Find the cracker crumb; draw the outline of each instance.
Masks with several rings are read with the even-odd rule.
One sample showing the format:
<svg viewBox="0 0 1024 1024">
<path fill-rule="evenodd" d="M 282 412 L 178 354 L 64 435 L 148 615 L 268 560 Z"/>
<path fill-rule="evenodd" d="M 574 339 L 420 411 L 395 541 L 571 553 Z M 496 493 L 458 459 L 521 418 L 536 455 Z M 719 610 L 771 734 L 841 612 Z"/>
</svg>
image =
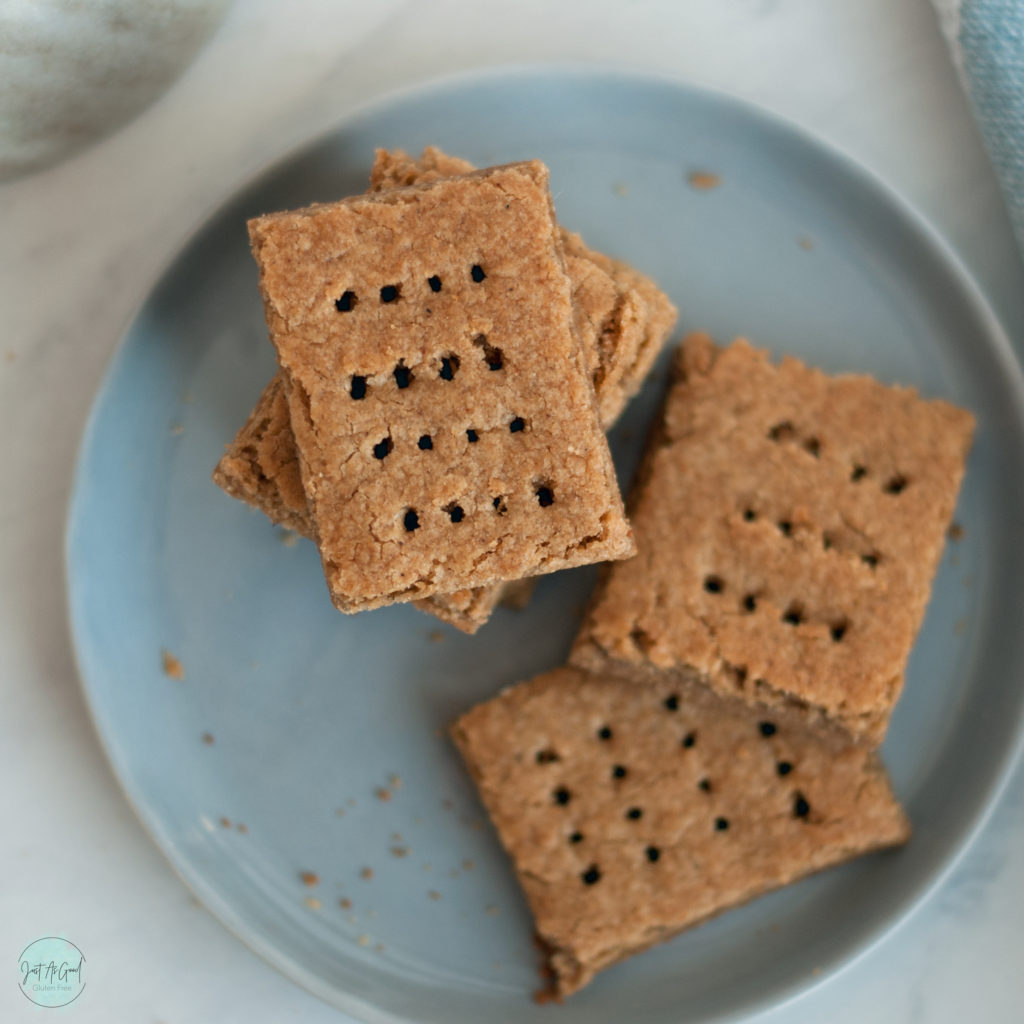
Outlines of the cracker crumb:
<svg viewBox="0 0 1024 1024">
<path fill-rule="evenodd" d="M 432 872 L 432 863 L 426 863 L 422 865 L 422 870 L 426 872 Z"/>
<path fill-rule="evenodd" d="M 374 872 L 372 868 L 367 866 L 361 869 L 360 876 L 363 880 L 368 881 L 372 880 L 374 876 Z"/>
<path fill-rule="evenodd" d="M 396 831 L 391 834 L 391 840 L 396 843 L 402 843 L 402 837 L 401 833 Z"/>
<path fill-rule="evenodd" d="M 231 823 L 230 819 L 225 816 L 221 816 L 219 820 L 222 827 L 227 828 L 231 828 Z"/>
<path fill-rule="evenodd" d="M 499 912 L 499 907 L 495 904 L 489 904 L 486 908 L 485 912 L 491 916 L 496 916 Z"/>
<path fill-rule="evenodd" d="M 382 943 L 377 943 L 374 947 L 375 951 L 380 952 L 385 952 L 385 945 Z"/>
<path fill-rule="evenodd" d="M 242 834 L 248 834 L 248 829 L 246 824 L 239 822 L 236 826 L 238 832 Z"/>
<path fill-rule="evenodd" d="M 299 876 L 303 884 L 310 887 L 318 885 L 320 881 L 320 877 L 315 872 L 309 871 L 302 871 Z"/>
<path fill-rule="evenodd" d="M 409 848 L 402 846 L 392 846 L 390 851 L 392 855 L 399 858 L 403 858 L 407 856 L 409 852 Z"/>
<path fill-rule="evenodd" d="M 167 650 L 163 648 L 162 653 L 162 666 L 164 674 L 173 679 L 180 681 L 184 680 L 185 674 L 181 661 Z"/>
<path fill-rule="evenodd" d="M 339 899 L 339 904 L 341 908 L 347 910 L 351 909 L 353 905 L 351 900 L 347 897 L 343 897 Z"/>
<path fill-rule="evenodd" d="M 184 431 L 184 425 L 178 422 L 175 422 L 170 425 L 169 432 L 171 436 L 181 436 Z"/>
<path fill-rule="evenodd" d="M 342 818 L 345 814 L 345 809 L 341 807 L 337 807 L 335 811 L 335 815 Z"/>
<path fill-rule="evenodd" d="M 441 899 L 441 895 L 438 891 L 434 890 L 430 890 L 428 893 L 428 897 L 433 901 L 438 901 Z"/>
<path fill-rule="evenodd" d="M 385 787 L 379 787 L 375 790 L 375 794 L 378 799 L 384 802 L 390 801 L 392 795 L 390 790 Z"/>
<path fill-rule="evenodd" d="M 359 935 L 357 941 L 359 945 L 365 947 L 371 945 L 371 940 L 369 936 L 365 934 Z"/>
<path fill-rule="evenodd" d="M 321 904 L 320 900 L 311 896 L 305 898 L 304 903 L 309 909 L 317 911 L 321 909 Z"/>
<path fill-rule="evenodd" d="M 708 191 L 717 188 L 721 183 L 721 177 L 717 174 L 703 170 L 695 170 L 688 173 L 687 181 L 691 188 L 700 191 Z"/>
<path fill-rule="evenodd" d="M 965 536 L 965 529 L 958 521 L 954 520 L 951 524 L 948 530 L 948 536 L 951 541 L 960 541 Z"/>
<path fill-rule="evenodd" d="M 626 197 L 628 194 L 628 188 L 627 184 L 620 182 L 614 183 L 612 189 L 615 195 L 622 197 Z"/>
<path fill-rule="evenodd" d="M 348 807 L 356 807 L 356 798 L 349 798 L 346 802 Z"/>
<path fill-rule="evenodd" d="M 204 732 L 201 737 L 202 742 L 207 745 L 213 745 L 215 741 L 214 736 L 209 732 Z"/>
<path fill-rule="evenodd" d="M 814 242 L 808 235 L 801 235 L 797 237 L 797 242 L 800 248 L 806 251 L 811 251 L 814 247 Z"/>
<path fill-rule="evenodd" d="M 298 542 L 299 536 L 295 531 L 287 529 L 282 529 L 279 533 L 279 539 L 282 545 L 290 548 L 296 546 Z"/>
<path fill-rule="evenodd" d="M 434 644 L 444 642 L 445 636 L 444 631 L 438 630 L 433 630 L 428 633 L 428 640 Z"/>
<path fill-rule="evenodd" d="M 388 779 L 388 783 L 392 790 L 397 790 L 401 788 L 402 781 L 400 775 L 396 774 L 391 774 Z"/>
<path fill-rule="evenodd" d="M 471 870 L 475 867 L 474 862 L 470 859 L 466 859 L 462 861 L 462 868 L 467 871 Z"/>
</svg>

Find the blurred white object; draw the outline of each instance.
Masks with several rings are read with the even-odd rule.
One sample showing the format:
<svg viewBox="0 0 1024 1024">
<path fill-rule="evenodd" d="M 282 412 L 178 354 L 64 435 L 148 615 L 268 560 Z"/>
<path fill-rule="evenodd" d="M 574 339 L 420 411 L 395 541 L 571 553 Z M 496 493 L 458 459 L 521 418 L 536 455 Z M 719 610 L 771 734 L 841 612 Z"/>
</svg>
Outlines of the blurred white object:
<svg viewBox="0 0 1024 1024">
<path fill-rule="evenodd" d="M 57 161 L 116 129 L 155 100 L 178 77 L 227 12 L 231 0 L 59 0 L 0 0 L 0 181 L 9 180 Z"/>
</svg>

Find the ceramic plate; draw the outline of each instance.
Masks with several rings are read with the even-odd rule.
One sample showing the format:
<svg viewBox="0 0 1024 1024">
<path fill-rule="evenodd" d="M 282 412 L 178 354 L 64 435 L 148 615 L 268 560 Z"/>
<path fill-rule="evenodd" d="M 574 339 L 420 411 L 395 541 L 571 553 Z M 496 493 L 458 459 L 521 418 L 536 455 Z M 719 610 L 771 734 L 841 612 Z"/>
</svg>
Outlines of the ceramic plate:
<svg viewBox="0 0 1024 1024">
<path fill-rule="evenodd" d="M 430 142 L 481 165 L 537 156 L 548 163 L 559 217 L 596 247 L 655 275 L 680 308 L 682 329 L 701 327 L 726 340 L 739 333 L 832 371 L 863 371 L 959 402 L 978 413 L 980 425 L 957 515 L 965 536 L 948 544 L 883 755 L 917 832 L 906 850 L 867 858 L 768 896 L 610 971 L 558 1011 L 560 1023 L 710 1021 L 775 1003 L 827 975 L 880 937 L 939 879 L 983 819 L 1020 739 L 1024 660 L 1015 603 L 1024 563 L 1018 528 L 1024 465 L 1020 378 L 1007 344 L 971 281 L 936 235 L 898 199 L 848 159 L 760 111 L 679 84 L 585 70 L 519 70 L 461 78 L 386 99 L 269 171 L 212 217 L 168 269 L 136 317 L 98 394 L 80 456 L 68 531 L 70 614 L 85 688 L 110 760 L 139 816 L 189 886 L 230 929 L 284 973 L 356 1017 L 375 1022 L 520 1022 L 551 1017 L 529 999 L 539 980 L 528 911 L 443 728 L 453 716 L 505 686 L 562 662 L 595 577 L 591 569 L 545 578 L 526 612 L 499 611 L 482 633 L 468 638 L 406 606 L 341 617 L 328 601 L 315 550 L 218 491 L 209 473 L 274 370 L 244 224 L 247 216 L 362 191 L 376 145 L 417 151 Z M 612 438 L 623 485 L 631 474 L 664 380 L 664 361 Z M 181 661 L 181 681 L 163 672 L 164 650 Z M 713 188 L 694 188 L 694 173 L 716 176 Z"/>
</svg>

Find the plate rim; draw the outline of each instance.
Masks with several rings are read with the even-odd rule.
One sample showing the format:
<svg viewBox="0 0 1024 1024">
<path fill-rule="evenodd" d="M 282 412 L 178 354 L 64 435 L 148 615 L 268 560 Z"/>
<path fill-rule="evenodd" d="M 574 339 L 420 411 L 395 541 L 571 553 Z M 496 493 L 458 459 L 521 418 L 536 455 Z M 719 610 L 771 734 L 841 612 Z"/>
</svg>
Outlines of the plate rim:
<svg viewBox="0 0 1024 1024">
<path fill-rule="evenodd" d="M 233 937 L 288 979 L 332 1007 L 366 1024 L 407 1024 L 406 1020 L 348 991 L 340 992 L 271 942 L 246 929 L 228 902 L 189 865 L 133 786 L 115 731 L 102 721 L 84 665 L 83 623 L 76 609 L 73 591 L 75 526 L 83 484 L 85 455 L 91 448 L 99 414 L 118 363 L 151 296 L 202 232 L 234 201 L 269 180 L 285 166 L 341 132 L 426 93 L 442 93 L 477 83 L 517 82 L 540 77 L 564 81 L 612 83 L 627 88 L 658 89 L 730 108 L 744 117 L 759 121 L 796 144 L 830 157 L 898 213 L 928 247 L 944 271 L 957 282 L 974 318 L 983 325 L 1009 391 L 1016 397 L 1013 410 L 1024 434 L 1024 370 L 1018 353 L 986 295 L 955 248 L 918 207 L 861 160 L 840 145 L 787 116 L 748 99 L 677 76 L 616 63 L 573 61 L 535 61 L 502 63 L 425 76 L 347 104 L 329 124 L 319 126 L 231 180 L 198 214 L 143 283 L 112 349 L 108 352 L 79 437 L 65 513 L 63 537 L 64 606 L 73 661 L 96 737 L 115 782 L 145 832 L 183 884 Z M 957 841 L 946 858 L 913 890 L 899 910 L 857 946 L 833 954 L 813 977 L 777 982 L 770 991 L 704 1017 L 707 1023 L 728 1021 L 783 1008 L 845 973 L 902 929 L 939 890 L 974 845 L 1005 792 L 1016 765 L 1024 758 L 1024 703 L 1014 738 L 997 758 L 978 803 L 964 817 Z"/>
</svg>

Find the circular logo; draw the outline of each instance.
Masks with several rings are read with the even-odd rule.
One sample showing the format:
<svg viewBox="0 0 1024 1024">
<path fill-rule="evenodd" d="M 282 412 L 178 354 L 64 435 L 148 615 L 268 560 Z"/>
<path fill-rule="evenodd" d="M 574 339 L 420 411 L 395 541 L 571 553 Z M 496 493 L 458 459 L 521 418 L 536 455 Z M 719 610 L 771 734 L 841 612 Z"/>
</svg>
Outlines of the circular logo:
<svg viewBox="0 0 1024 1024">
<path fill-rule="evenodd" d="M 35 940 L 24 949 L 19 957 L 19 986 L 25 997 L 37 1005 L 45 1007 L 57 1007 L 66 1005 L 78 997 L 85 986 L 83 976 L 84 954 L 69 940 L 54 936 L 49 936 Z"/>
</svg>

